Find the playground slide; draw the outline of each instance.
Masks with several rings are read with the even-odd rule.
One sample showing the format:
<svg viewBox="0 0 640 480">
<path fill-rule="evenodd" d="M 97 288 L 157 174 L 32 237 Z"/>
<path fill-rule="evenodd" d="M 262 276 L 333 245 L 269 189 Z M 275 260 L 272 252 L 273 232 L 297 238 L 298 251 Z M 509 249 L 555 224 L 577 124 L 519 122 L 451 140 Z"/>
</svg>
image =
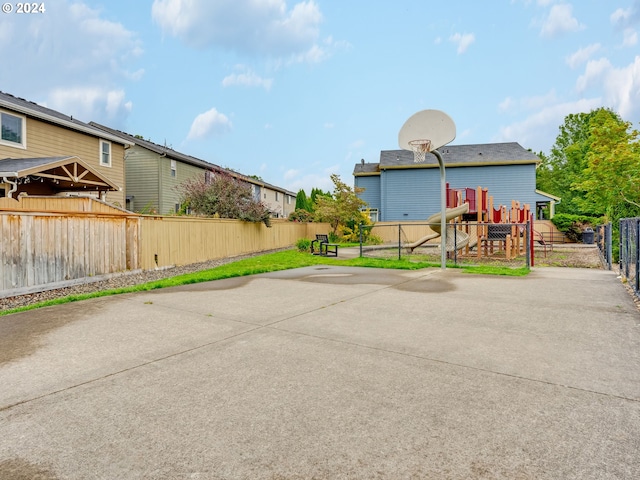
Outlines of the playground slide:
<svg viewBox="0 0 640 480">
<path fill-rule="evenodd" d="M 435 238 L 440 237 L 441 233 L 441 227 L 440 222 L 442 213 L 438 212 L 427 219 L 427 223 L 432 224 L 430 227 L 435 233 L 421 238 L 414 243 L 405 244 L 405 248 L 412 250 Z M 468 202 L 454 208 L 446 209 L 445 214 L 447 222 L 452 220 L 468 212 L 469 208 Z M 469 234 L 460 230 L 455 231 L 456 243 L 455 249 L 458 250 L 469 244 Z M 453 251 L 454 227 L 447 227 L 447 251 Z"/>
</svg>

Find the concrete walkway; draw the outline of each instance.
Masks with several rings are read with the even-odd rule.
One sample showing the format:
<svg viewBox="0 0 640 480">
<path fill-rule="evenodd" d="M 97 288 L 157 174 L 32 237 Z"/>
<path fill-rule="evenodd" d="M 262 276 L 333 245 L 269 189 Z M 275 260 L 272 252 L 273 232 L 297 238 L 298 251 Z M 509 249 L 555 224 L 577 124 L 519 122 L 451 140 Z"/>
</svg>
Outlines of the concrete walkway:
<svg viewBox="0 0 640 480">
<path fill-rule="evenodd" d="M 520 278 L 469 275 L 454 270 L 407 272 L 370 269 L 316 266 L 302 269 L 88 301 L 0 317 L 0 479 L 409 479 L 640 479 L 640 313 L 614 273 L 600 270 L 544 268 Z"/>
</svg>

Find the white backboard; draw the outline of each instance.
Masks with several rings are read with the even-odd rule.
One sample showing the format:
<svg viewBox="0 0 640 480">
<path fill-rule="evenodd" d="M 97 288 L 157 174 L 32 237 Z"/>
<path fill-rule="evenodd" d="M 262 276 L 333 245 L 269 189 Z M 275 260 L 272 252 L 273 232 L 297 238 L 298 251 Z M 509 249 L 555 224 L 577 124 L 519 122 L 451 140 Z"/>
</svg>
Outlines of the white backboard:
<svg viewBox="0 0 640 480">
<path fill-rule="evenodd" d="M 443 146 L 454 140 L 456 136 L 456 129 L 455 124 L 451 118 L 445 113 L 439 110 L 422 110 L 411 116 L 404 124 L 399 132 L 398 141 L 400 148 L 407 150 L 412 150 L 409 142 L 415 140 L 431 140 L 431 151 Z"/>
</svg>

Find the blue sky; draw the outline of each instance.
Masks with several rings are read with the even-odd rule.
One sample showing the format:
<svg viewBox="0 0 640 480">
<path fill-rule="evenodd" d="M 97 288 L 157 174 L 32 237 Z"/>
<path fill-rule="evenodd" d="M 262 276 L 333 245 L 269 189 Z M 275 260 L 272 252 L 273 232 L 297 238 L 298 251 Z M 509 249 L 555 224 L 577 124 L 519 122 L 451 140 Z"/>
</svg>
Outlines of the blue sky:
<svg viewBox="0 0 640 480">
<path fill-rule="evenodd" d="M 353 185 L 353 165 L 361 160 L 378 162 L 380 151 L 397 148 L 398 131 L 407 118 L 419 110 L 430 108 L 446 111 L 457 124 L 456 144 L 514 141 L 537 152 L 549 152 L 565 116 L 603 106 L 611 108 L 637 127 L 640 110 L 640 57 L 639 52 L 640 0 L 557 0 L 450 0 L 446 2 L 419 0 L 369 1 L 359 0 L 210 0 L 100 1 L 46 0 L 44 13 L 23 14 L 13 13 L 0 13 L 0 90 L 40 103 L 87 122 L 93 120 L 235 170 L 296 192 L 301 188 L 331 190 L 330 173 Z"/>
</svg>

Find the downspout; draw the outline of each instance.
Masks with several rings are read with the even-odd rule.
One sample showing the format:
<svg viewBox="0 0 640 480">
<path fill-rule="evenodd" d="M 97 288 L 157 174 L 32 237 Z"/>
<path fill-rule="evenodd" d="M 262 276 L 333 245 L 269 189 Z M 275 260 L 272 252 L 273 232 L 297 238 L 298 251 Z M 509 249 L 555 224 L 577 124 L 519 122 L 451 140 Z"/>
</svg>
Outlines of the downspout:
<svg viewBox="0 0 640 480">
<path fill-rule="evenodd" d="M 17 181 L 18 180 L 12 181 L 9 179 L 10 177 L 3 176 L 3 182 L 11 184 L 13 187 L 7 193 L 8 198 L 12 198 L 12 194 L 16 192 L 17 190 Z M 15 176 L 16 180 L 19 174 L 15 173 L 11 176 L 13 177 Z"/>
</svg>

